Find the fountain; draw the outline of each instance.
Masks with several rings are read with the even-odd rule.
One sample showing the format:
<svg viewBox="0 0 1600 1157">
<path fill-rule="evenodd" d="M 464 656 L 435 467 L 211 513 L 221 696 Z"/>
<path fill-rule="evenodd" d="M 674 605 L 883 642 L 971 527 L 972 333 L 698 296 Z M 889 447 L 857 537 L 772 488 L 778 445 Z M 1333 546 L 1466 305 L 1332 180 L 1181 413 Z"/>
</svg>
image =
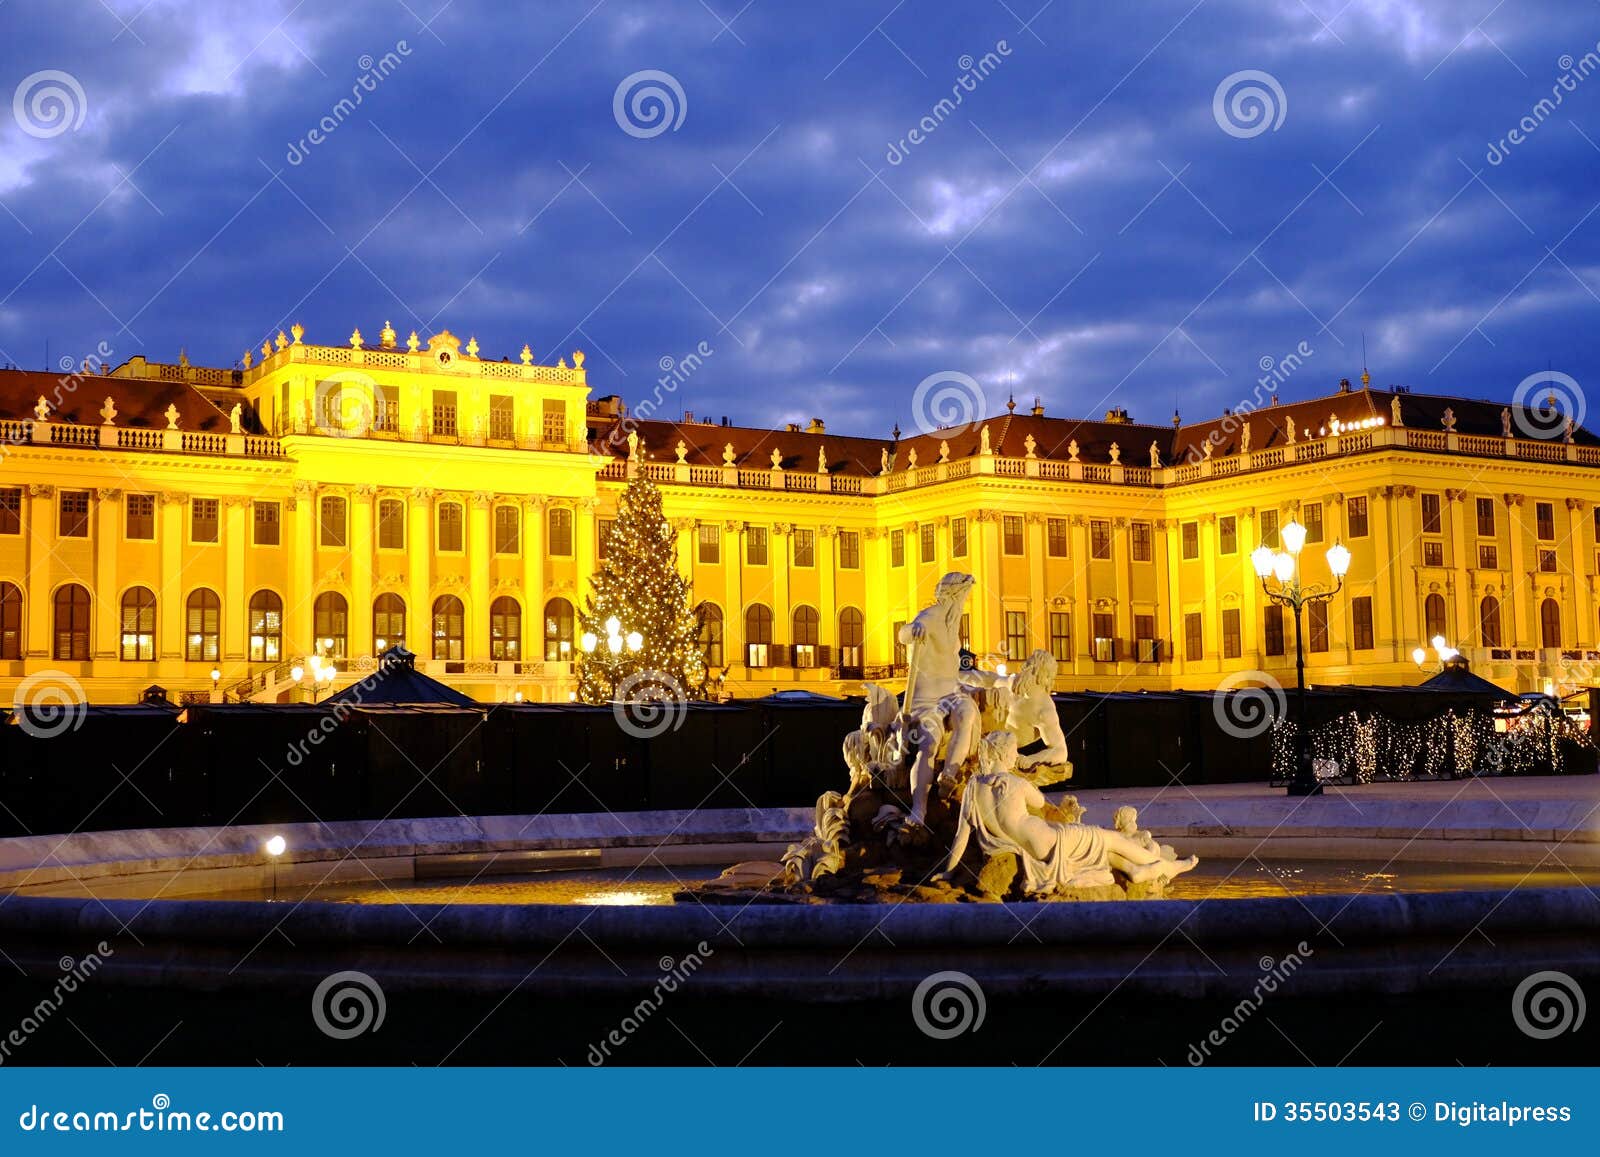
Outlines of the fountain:
<svg viewBox="0 0 1600 1157">
<path fill-rule="evenodd" d="M 1072 768 L 1050 693 L 1057 665 L 1049 652 L 1036 649 L 1014 676 L 984 671 L 962 663 L 959 625 L 974 579 L 954 571 L 939 581 L 933 603 L 900 629 L 908 657 L 907 689 L 901 703 L 885 688 L 870 684 L 860 728 L 846 735 L 842 748 L 850 785 L 817 799 L 813 834 L 789 847 L 779 864 L 747 862 L 683 892 L 684 900 L 802 902 L 1097 900 L 1163 898 L 1168 879 L 1197 866 L 1197 857 L 1180 858 L 1138 828 L 1133 808 L 1122 809 L 1111 829 L 1083 823 L 1084 810 L 1072 795 L 1053 803 L 1040 790 L 1071 778 Z"/>
</svg>

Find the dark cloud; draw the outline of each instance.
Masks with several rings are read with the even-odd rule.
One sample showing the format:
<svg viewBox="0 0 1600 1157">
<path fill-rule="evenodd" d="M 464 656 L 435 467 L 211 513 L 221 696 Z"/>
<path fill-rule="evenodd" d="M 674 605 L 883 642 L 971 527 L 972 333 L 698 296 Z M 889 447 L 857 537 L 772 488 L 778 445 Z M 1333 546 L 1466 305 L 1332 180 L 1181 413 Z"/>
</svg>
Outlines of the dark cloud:
<svg viewBox="0 0 1600 1157">
<path fill-rule="evenodd" d="M 107 341 L 117 354 L 227 363 L 295 319 L 317 340 L 447 326 L 497 356 L 587 349 L 596 393 L 652 394 L 660 361 L 708 344 L 714 351 L 671 404 L 754 423 L 824 416 L 833 428 L 869 434 L 910 422 L 912 387 L 939 370 L 973 374 L 997 409 L 1009 390 L 1063 413 L 1125 406 L 1144 420 L 1219 412 L 1252 389 L 1260 361 L 1308 344 L 1316 353 L 1280 393 L 1296 397 L 1360 372 L 1362 335 L 1376 382 L 1499 398 L 1547 362 L 1586 383 L 1600 377 L 1590 333 L 1600 301 L 1595 173 L 1600 172 L 1600 75 L 1573 82 L 1555 109 L 1536 108 L 1600 43 L 1600 9 L 1552 2 L 1482 12 L 1418 0 L 1112 5 L 975 2 L 789 5 L 708 1 L 507 4 L 433 0 L 318 5 L 13 1 L 0 8 L 0 89 L 47 68 L 71 74 L 88 102 L 83 126 L 43 140 L 0 118 L 0 357 L 28 366 Z M 669 73 L 688 100 L 681 127 L 642 140 L 612 117 L 617 82 L 642 69 Z M 1249 138 L 1225 133 L 1212 114 L 1218 82 L 1243 69 L 1270 73 L 1287 101 L 1280 127 Z M 338 108 L 388 53 L 394 63 L 355 107 Z M 1538 122 L 1519 144 L 1505 142 L 1525 116 Z"/>
</svg>

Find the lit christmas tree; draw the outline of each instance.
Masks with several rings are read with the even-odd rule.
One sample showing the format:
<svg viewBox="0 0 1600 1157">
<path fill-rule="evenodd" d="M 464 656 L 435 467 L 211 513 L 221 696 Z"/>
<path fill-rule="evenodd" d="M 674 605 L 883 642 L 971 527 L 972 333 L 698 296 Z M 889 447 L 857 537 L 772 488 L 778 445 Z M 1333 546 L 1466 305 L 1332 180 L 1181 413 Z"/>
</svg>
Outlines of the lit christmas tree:
<svg viewBox="0 0 1600 1157">
<path fill-rule="evenodd" d="M 619 500 L 617 516 L 607 540 L 607 559 L 592 580 L 593 590 L 580 617 L 579 700 L 592 704 L 612 702 L 618 699 L 685 699 L 698 696 L 707 674 L 699 640 L 700 619 L 689 603 L 690 583 L 676 568 L 676 534 L 663 515 L 661 493 L 654 483 L 641 476 L 634 478 Z"/>
</svg>

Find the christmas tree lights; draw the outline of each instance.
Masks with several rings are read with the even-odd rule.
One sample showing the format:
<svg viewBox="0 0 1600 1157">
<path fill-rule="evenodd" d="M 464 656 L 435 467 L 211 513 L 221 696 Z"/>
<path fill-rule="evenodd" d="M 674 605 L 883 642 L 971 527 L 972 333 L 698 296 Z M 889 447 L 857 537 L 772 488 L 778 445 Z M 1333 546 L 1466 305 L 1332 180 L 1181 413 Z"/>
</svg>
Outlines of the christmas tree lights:
<svg viewBox="0 0 1600 1157">
<path fill-rule="evenodd" d="M 690 583 L 676 568 L 676 533 L 664 517 L 660 490 L 642 475 L 633 479 L 619 500 L 616 519 L 608 537 L 605 563 L 592 579 L 592 591 L 581 614 L 578 665 L 578 699 L 589 704 L 612 703 L 623 697 L 682 701 L 699 696 L 707 673 L 700 642 L 701 622 L 689 602 Z"/>
</svg>

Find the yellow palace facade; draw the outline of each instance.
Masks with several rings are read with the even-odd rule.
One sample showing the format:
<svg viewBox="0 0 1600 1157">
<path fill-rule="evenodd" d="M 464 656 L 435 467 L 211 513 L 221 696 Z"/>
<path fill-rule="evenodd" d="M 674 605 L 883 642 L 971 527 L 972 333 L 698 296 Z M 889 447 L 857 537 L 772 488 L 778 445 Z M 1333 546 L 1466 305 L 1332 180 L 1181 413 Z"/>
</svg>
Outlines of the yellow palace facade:
<svg viewBox="0 0 1600 1157">
<path fill-rule="evenodd" d="M 622 488 L 639 473 L 658 483 L 706 624 L 704 641 L 718 694 L 757 695 L 794 687 L 841 693 L 904 674 L 895 629 L 930 600 L 936 578 L 954 568 L 977 576 L 965 631 L 988 662 L 1016 661 L 1038 647 L 1057 655 L 1060 689 L 1211 688 L 1236 671 L 1293 680 L 1294 623 L 1264 599 L 1248 554 L 1293 517 L 1308 528 L 1306 579 L 1323 579 L 1322 549 L 1342 540 L 1354 558 L 1340 594 L 1305 621 L 1310 681 L 1393 685 L 1421 679 L 1412 649 L 1441 634 L 1483 674 L 1512 689 L 1566 691 L 1586 684 L 1600 648 L 1600 439 L 1521 407 L 1344 384 L 1311 401 L 1260 404 L 1199 423 L 1139 424 L 1118 410 L 1091 422 L 1012 407 L 957 429 L 878 439 L 835 433 L 822 420 L 772 431 L 694 417 L 638 419 L 618 397 L 591 398 L 581 352 L 555 366 L 487 357 L 447 332 L 402 340 L 386 323 L 377 340 L 311 345 L 298 325 L 229 369 L 131 362 L 59 374 L 0 369 L 0 687 L 8 702 L 29 679 L 71 677 L 94 703 L 132 702 L 152 683 L 184 696 L 283 700 L 320 694 L 361 678 L 384 648 L 403 642 L 423 670 L 484 701 L 566 701 L 575 685 L 576 621 Z"/>
</svg>

